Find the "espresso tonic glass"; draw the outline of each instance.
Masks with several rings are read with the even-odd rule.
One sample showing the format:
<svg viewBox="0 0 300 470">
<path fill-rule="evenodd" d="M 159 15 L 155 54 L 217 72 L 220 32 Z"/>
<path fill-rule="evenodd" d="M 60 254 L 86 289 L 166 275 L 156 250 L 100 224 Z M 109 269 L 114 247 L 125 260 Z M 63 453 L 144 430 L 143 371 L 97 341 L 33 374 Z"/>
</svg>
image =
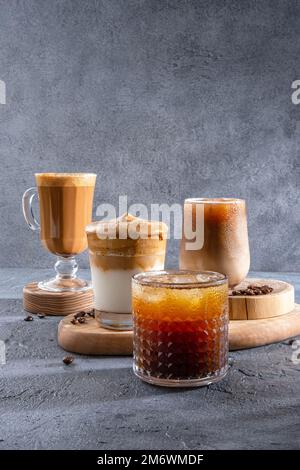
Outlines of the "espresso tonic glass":
<svg viewBox="0 0 300 470">
<path fill-rule="evenodd" d="M 207 385 L 220 380 L 226 375 L 228 367 L 228 285 L 226 276 L 215 272 L 173 271 L 156 271 L 134 275 L 132 282 L 132 301 L 134 333 L 134 372 L 138 377 L 147 382 L 156 385 L 172 387 L 191 387 Z"/>
<path fill-rule="evenodd" d="M 88 173 L 39 173 L 35 175 L 37 187 L 30 188 L 24 193 L 22 203 L 24 216 L 27 223 L 33 231 L 39 231 L 42 244 L 49 251 L 58 257 L 55 265 L 56 277 L 39 282 L 38 287 L 45 290 L 57 292 L 70 291 L 83 291 L 91 288 L 90 282 L 77 277 L 78 266 L 76 256 L 87 249 L 87 239 L 84 227 L 91 222 L 94 190 L 96 179 L 96 174 Z M 40 223 L 34 214 L 33 203 L 36 198 L 39 200 Z"/>
</svg>

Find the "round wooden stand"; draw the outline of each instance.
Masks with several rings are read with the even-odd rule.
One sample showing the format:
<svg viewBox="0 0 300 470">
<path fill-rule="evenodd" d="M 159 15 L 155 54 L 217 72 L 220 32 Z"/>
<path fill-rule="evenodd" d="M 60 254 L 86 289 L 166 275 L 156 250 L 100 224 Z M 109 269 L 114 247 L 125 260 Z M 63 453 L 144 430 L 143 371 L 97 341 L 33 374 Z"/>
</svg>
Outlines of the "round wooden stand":
<svg viewBox="0 0 300 470">
<path fill-rule="evenodd" d="M 282 281 L 277 280 L 265 279 L 247 278 L 238 286 L 234 288 L 237 290 L 246 289 L 250 284 L 260 286 L 267 285 L 273 288 L 273 292 L 267 295 L 249 296 L 229 296 L 229 315 L 231 320 L 257 320 L 261 319 L 272 318 L 286 314 L 290 312 L 294 309 L 294 288 L 292 285 Z"/>
<path fill-rule="evenodd" d="M 235 350 L 246 349 L 278 342 L 300 335 L 300 305 L 295 304 L 294 308 L 290 313 L 272 318 L 248 321 L 242 320 L 235 321 L 230 321 L 229 330 L 229 346 L 230 350 Z"/>
<path fill-rule="evenodd" d="M 82 311 L 89 312 L 93 307 L 93 292 L 91 288 L 83 292 L 49 292 L 38 288 L 38 282 L 33 282 L 23 287 L 23 307 L 28 313 L 63 316 L 77 313 Z"/>
</svg>

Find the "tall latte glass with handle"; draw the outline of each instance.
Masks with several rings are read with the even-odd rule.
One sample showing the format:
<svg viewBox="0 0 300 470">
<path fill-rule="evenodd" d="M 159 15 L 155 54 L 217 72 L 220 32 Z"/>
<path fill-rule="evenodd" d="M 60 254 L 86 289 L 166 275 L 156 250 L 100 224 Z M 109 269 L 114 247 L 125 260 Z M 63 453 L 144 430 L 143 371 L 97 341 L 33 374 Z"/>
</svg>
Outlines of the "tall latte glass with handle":
<svg viewBox="0 0 300 470">
<path fill-rule="evenodd" d="M 40 237 L 43 247 L 58 257 L 55 265 L 56 277 L 38 283 L 39 288 L 49 291 L 59 292 L 68 291 L 83 291 L 91 287 L 90 282 L 78 278 L 76 274 L 78 269 L 76 256 L 87 249 L 87 239 L 84 227 L 91 222 L 94 191 L 96 179 L 96 174 L 88 173 L 36 173 L 35 177 L 37 187 L 30 188 L 24 193 L 22 203 L 24 217 L 31 230 L 40 232 Z M 35 198 L 39 201 L 40 216 L 38 221 L 33 208 Z"/>
</svg>

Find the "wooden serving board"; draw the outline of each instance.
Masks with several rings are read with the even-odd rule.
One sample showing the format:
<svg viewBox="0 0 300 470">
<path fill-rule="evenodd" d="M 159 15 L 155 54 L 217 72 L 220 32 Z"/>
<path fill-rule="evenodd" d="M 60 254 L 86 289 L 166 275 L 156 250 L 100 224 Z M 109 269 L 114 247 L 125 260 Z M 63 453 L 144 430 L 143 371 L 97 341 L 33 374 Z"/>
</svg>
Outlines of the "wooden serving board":
<svg viewBox="0 0 300 470">
<path fill-rule="evenodd" d="M 295 304 L 294 308 L 290 313 L 272 318 L 248 321 L 241 320 L 235 321 L 230 321 L 229 330 L 229 336 L 230 350 L 234 350 L 245 349 L 269 344 L 278 342 L 300 335 L 300 305 Z"/>
<path fill-rule="evenodd" d="M 58 326 L 58 344 L 64 349 L 71 352 L 89 355 L 131 355 L 133 348 L 133 333 L 131 330 L 123 331 L 119 331 L 111 330 L 101 327 L 97 319 L 89 317 L 86 318 L 86 323 L 73 325 L 71 322 L 75 315 L 70 315 L 61 320 Z"/>
<path fill-rule="evenodd" d="M 40 313 L 46 315 L 65 316 L 83 311 L 87 312 L 93 309 L 93 293 L 92 288 L 82 292 L 49 292 L 39 288 L 37 282 L 33 282 L 26 285 L 23 289 L 23 308 L 28 312 L 36 314 Z"/>
<path fill-rule="evenodd" d="M 260 286 L 267 285 L 273 288 L 273 292 L 265 295 L 251 296 L 229 296 L 229 315 L 231 320 L 256 320 L 276 317 L 287 314 L 293 310 L 295 301 L 294 296 L 294 286 L 283 281 L 267 279 L 246 278 L 239 286 L 235 287 L 235 290 L 245 289 L 252 284 Z"/>
<path fill-rule="evenodd" d="M 98 321 L 88 316 L 85 324 L 72 325 L 73 314 L 60 321 L 58 329 L 58 344 L 64 349 L 71 352 L 90 355 L 132 355 L 132 339 L 133 335 L 132 331 L 113 331 L 100 327 Z M 300 335 L 300 305 L 295 305 L 293 311 L 287 314 L 273 318 L 259 320 L 245 321 L 230 321 L 229 330 L 229 346 L 230 350 L 235 350 L 255 347 L 281 341 L 294 336 Z"/>
</svg>

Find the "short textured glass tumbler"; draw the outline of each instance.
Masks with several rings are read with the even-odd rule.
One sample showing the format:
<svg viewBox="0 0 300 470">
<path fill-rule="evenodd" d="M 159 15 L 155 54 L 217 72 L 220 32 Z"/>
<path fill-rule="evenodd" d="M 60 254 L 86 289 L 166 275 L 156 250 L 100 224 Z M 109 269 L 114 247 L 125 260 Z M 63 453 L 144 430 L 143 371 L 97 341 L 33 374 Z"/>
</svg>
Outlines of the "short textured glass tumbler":
<svg viewBox="0 0 300 470">
<path fill-rule="evenodd" d="M 226 375 L 228 367 L 228 284 L 226 276 L 213 272 L 173 271 L 156 271 L 134 275 L 132 282 L 134 338 L 134 372 L 140 379 L 155 385 L 174 387 L 193 387 L 207 385 L 220 380 Z"/>
</svg>

